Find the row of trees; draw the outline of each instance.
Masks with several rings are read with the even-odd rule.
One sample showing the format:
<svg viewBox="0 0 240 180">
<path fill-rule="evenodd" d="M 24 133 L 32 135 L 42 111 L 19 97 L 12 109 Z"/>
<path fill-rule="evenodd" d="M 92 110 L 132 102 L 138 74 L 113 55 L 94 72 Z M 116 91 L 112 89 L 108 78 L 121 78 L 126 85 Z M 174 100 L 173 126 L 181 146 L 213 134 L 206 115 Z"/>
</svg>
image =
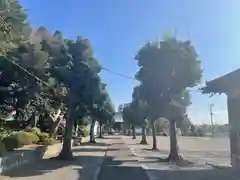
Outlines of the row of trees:
<svg viewBox="0 0 240 180">
<path fill-rule="evenodd" d="M 157 149 L 157 145 L 155 125 L 156 120 L 163 117 L 169 120 L 170 128 L 170 153 L 167 160 L 178 161 L 179 157 L 177 149 L 176 126 L 176 122 L 178 123 L 187 118 L 186 109 L 191 103 L 188 88 L 196 86 L 201 80 L 202 73 L 200 61 L 194 47 L 189 40 L 184 41 L 176 39 L 175 37 L 168 36 L 163 39 L 164 40 L 149 42 L 140 49 L 135 58 L 138 64 L 139 69 L 135 77 L 140 82 L 139 85 L 134 88 L 132 96 L 132 101 L 129 106 L 125 107 L 123 110 L 123 118 L 126 123 L 130 124 L 134 132 L 134 126 L 138 125 L 142 125 L 142 144 L 146 144 L 146 124 L 149 123 L 152 129 L 153 145 L 153 149 Z"/>
<path fill-rule="evenodd" d="M 57 128 L 61 121 L 65 121 L 66 124 L 62 150 L 58 157 L 65 159 L 72 158 L 71 143 L 73 129 L 83 122 L 89 116 L 92 122 L 90 133 L 91 137 L 89 142 L 95 142 L 94 133 L 94 125 L 97 120 L 101 126 L 104 124 L 110 124 L 113 119 L 114 109 L 109 95 L 107 90 L 107 86 L 101 79 L 99 75 L 101 67 L 94 55 L 93 48 L 89 40 L 80 36 L 74 40 L 65 38 L 59 30 L 52 34 L 46 28 L 40 27 L 35 31 L 27 22 L 27 14 L 17 0 L 0 1 L 0 65 L 1 76 L 0 74 L 0 98 L 1 114 L 7 113 L 11 109 L 16 111 L 15 120 L 29 122 L 28 126 L 33 126 L 37 124 L 36 117 L 49 118 L 53 121 L 55 126 L 52 129 L 52 134 L 56 133 Z"/>
</svg>

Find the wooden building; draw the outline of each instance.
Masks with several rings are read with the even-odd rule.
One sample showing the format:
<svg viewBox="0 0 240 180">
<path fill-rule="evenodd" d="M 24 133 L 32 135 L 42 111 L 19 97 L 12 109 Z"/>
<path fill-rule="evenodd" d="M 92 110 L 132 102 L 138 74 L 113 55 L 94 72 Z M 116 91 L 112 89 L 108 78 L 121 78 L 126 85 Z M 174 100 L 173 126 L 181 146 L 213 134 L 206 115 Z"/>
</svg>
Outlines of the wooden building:
<svg viewBox="0 0 240 180">
<path fill-rule="evenodd" d="M 206 83 L 206 87 L 202 88 L 204 94 L 223 94 L 223 93 L 227 95 L 228 116 L 229 126 L 230 126 L 229 131 L 231 155 L 231 163 L 233 167 L 240 167 L 240 69 L 237 69 L 237 70 Z"/>
</svg>

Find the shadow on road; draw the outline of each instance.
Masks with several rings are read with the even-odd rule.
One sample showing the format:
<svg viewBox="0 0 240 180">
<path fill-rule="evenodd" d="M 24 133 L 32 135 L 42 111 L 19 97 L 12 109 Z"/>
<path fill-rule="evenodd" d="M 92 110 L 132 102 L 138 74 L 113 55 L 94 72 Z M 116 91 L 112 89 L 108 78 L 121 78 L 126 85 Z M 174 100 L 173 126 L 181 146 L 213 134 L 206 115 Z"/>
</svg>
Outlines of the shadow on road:
<svg viewBox="0 0 240 180">
<path fill-rule="evenodd" d="M 189 169 L 184 170 L 176 168 L 177 169 L 167 170 L 148 170 L 148 174 L 154 179 L 154 178 L 158 179 L 171 180 L 179 179 L 180 180 L 216 180 L 235 180 L 240 179 L 236 176 L 235 176 L 232 174 L 227 173 L 214 168 L 206 169 L 191 170 Z"/>
<path fill-rule="evenodd" d="M 99 148 L 94 148 L 90 149 L 86 148 L 75 148 L 71 151 L 76 152 L 105 152 L 106 150 L 107 149 Z M 120 149 L 110 149 L 112 150 L 108 150 L 111 151 L 117 151 Z"/>
<path fill-rule="evenodd" d="M 88 147 L 73 148 L 73 152 L 75 156 L 74 160 L 68 161 L 64 161 L 56 159 L 44 159 L 40 161 L 33 163 L 28 164 L 15 168 L 0 175 L 0 179 L 4 179 L 7 178 L 8 180 L 12 179 L 17 180 L 26 180 L 33 180 L 50 179 L 54 179 L 59 180 L 57 179 L 80 180 L 94 180 L 96 174 L 95 173 L 100 167 L 103 161 L 103 157 L 105 150 L 106 152 L 106 147 L 102 147 L 104 148 L 93 146 Z M 117 151 L 120 149 L 112 149 L 109 151 Z"/>
<path fill-rule="evenodd" d="M 111 157 L 106 157 L 100 170 L 100 172 L 98 176 L 98 180 L 132 180 L 136 179 L 141 180 L 148 180 L 147 174 L 145 172 L 140 166 L 136 166 L 137 162 L 137 160 L 115 160 Z"/>
<path fill-rule="evenodd" d="M 104 137 L 99 138 L 101 137 L 97 137 L 97 139 L 111 139 L 112 140 L 119 139 L 119 137 L 110 136 L 112 137 L 106 136 L 102 136 Z"/>
<path fill-rule="evenodd" d="M 50 177 L 54 179 L 60 179 L 61 174 L 65 173 L 66 176 L 70 176 L 68 178 L 72 180 L 73 179 L 90 180 L 94 179 L 94 169 L 96 169 L 100 166 L 101 162 L 101 157 L 93 156 L 77 156 L 75 160 L 69 161 L 64 161 L 52 159 L 47 160 L 43 160 L 39 162 L 38 163 L 25 165 L 19 168 L 15 168 L 15 169 L 10 171 L 3 174 L 4 176 L 13 177 L 29 177 L 34 180 L 34 176 L 39 176 L 49 174 L 49 179 Z M 77 170 L 78 174 L 77 177 L 72 178 L 70 177 L 74 175 L 73 170 Z M 58 170 L 55 174 L 54 170 L 55 171 Z M 51 173 L 53 174 L 51 176 L 50 173 Z"/>
<path fill-rule="evenodd" d="M 85 142 L 80 145 L 81 146 L 109 146 L 109 144 L 96 142 L 97 143 L 93 143 Z"/>
</svg>

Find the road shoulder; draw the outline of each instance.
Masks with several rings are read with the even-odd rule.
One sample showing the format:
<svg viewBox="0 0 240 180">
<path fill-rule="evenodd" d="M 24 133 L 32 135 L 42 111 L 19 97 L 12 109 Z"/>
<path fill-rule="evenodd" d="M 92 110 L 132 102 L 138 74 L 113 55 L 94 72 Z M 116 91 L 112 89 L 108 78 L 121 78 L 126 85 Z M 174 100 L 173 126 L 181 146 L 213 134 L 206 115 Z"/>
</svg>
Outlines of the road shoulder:
<svg viewBox="0 0 240 180">
<path fill-rule="evenodd" d="M 111 143 L 111 139 L 97 139 L 97 144 L 91 144 L 85 143 L 81 146 L 73 147 L 73 152 L 76 160 L 70 161 L 64 161 L 49 159 L 44 159 L 34 164 L 28 164 L 10 171 L 2 176 L 0 176 L 0 180 L 48 180 L 52 179 L 61 180 L 97 180 L 96 178 L 100 167 L 105 157 L 106 151 Z"/>
</svg>

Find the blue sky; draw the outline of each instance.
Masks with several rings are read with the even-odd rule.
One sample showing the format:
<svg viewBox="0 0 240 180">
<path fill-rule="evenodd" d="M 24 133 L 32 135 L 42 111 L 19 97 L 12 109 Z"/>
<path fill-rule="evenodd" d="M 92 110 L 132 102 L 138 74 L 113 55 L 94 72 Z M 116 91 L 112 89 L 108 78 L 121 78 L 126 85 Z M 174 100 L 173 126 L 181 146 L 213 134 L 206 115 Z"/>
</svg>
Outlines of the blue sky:
<svg viewBox="0 0 240 180">
<path fill-rule="evenodd" d="M 203 72 L 203 85 L 205 81 L 222 75 L 240 67 L 240 38 L 239 34 L 240 30 L 239 21 L 240 12 L 237 7 L 240 7 L 240 1 L 236 0 L 203 0 L 199 1 L 185 0 L 117 0 L 71 0 L 67 1 L 59 0 L 20 0 L 23 6 L 28 10 L 30 23 L 35 27 L 43 25 L 51 31 L 57 30 L 61 30 L 66 37 L 73 38 L 79 35 L 84 36 L 90 39 L 94 47 L 95 55 L 99 60 L 102 66 L 117 72 L 133 77 L 137 70 L 136 62 L 133 58 L 140 47 L 149 40 L 160 39 L 167 32 L 174 34 L 181 39 L 189 39 L 193 42 L 202 62 Z M 215 115 L 213 120 L 217 123 L 222 123 L 227 122 L 226 99 L 224 95 L 211 98 L 198 92 L 192 92 L 192 99 L 193 103 L 189 109 L 189 115 L 194 123 L 209 123 L 210 119 L 208 105 L 213 102 Z M 132 89 L 137 82 L 102 71 L 101 75 L 103 80 L 108 83 L 109 91 L 114 103 L 117 105 L 131 101 Z"/>
</svg>

